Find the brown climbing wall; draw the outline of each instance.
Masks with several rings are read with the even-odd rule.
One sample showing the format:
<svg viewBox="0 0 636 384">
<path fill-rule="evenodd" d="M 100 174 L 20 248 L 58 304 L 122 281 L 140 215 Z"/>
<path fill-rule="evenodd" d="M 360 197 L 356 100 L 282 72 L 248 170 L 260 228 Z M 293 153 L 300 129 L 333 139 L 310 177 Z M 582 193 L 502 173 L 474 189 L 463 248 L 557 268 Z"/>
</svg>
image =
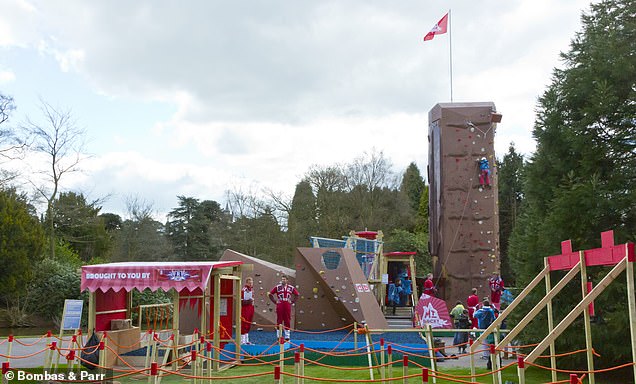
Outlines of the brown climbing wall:
<svg viewBox="0 0 636 384">
<path fill-rule="evenodd" d="M 493 271 L 499 271 L 499 239 L 497 174 L 495 161 L 494 140 L 496 124 L 501 118 L 492 102 L 474 103 L 439 103 L 429 111 L 429 164 L 428 169 L 429 189 L 430 239 L 429 247 L 433 260 L 435 281 L 440 289 L 439 296 L 453 305 L 457 299 L 464 303 L 472 287 L 478 288 L 478 296 L 483 297 L 489 295 L 487 280 Z M 488 160 L 490 167 L 490 186 L 481 186 L 479 179 L 479 160 L 482 156 Z"/>
<path fill-rule="evenodd" d="M 296 306 L 297 328 L 307 330 L 323 330 L 340 328 L 351 324 L 355 321 L 359 323 L 365 322 L 371 329 L 386 329 L 388 324 L 356 258 L 355 252 L 351 249 L 335 248 L 298 248 L 296 254 L 296 276 L 301 297 Z"/>
<path fill-rule="evenodd" d="M 252 277 L 254 281 L 254 301 L 255 311 L 253 321 L 255 324 L 252 328 L 257 328 L 261 325 L 276 325 L 276 319 L 275 306 L 268 297 L 268 292 L 280 282 L 280 278 L 282 274 L 287 275 L 289 284 L 296 285 L 295 270 L 249 256 L 227 249 L 223 254 L 219 261 L 241 261 L 245 264 L 253 264 L 253 270 L 249 272 L 244 272 L 242 278 L 243 283 L 246 277 Z M 294 314 L 292 311 L 292 328 L 294 323 Z"/>
</svg>

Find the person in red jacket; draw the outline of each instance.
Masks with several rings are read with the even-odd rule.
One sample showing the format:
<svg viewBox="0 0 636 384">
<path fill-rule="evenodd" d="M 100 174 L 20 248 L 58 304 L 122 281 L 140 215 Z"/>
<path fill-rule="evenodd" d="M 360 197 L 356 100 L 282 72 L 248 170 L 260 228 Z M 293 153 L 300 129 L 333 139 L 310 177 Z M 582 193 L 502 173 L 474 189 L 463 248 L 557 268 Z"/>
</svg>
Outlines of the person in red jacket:
<svg viewBox="0 0 636 384">
<path fill-rule="evenodd" d="M 245 281 L 245 285 L 242 289 L 241 296 L 241 345 L 245 344 L 249 345 L 253 344 L 249 341 L 249 331 L 250 331 L 254 314 L 253 285 L 253 280 L 251 277 L 247 277 Z"/>
<path fill-rule="evenodd" d="M 477 295 L 477 288 L 472 288 L 471 293 L 472 294 L 468 296 L 467 301 L 467 305 L 469 313 L 469 320 L 470 318 L 472 328 L 478 328 L 478 320 L 473 316 L 475 311 L 478 309 L 479 302 L 479 298 Z"/>
<path fill-rule="evenodd" d="M 493 307 L 500 311 L 500 305 L 501 295 L 505 288 L 504 286 L 504 282 L 496 271 L 492 273 L 492 277 L 488 281 L 491 292 L 490 295 L 490 301 Z"/>
<path fill-rule="evenodd" d="M 269 293 L 270 300 L 276 304 L 277 324 L 277 336 L 281 337 L 279 330 L 280 323 L 284 325 L 285 341 L 290 341 L 290 334 L 291 320 L 292 306 L 298 298 L 299 294 L 298 290 L 293 286 L 288 284 L 287 277 L 282 275 L 280 284 L 276 285 Z"/>
<path fill-rule="evenodd" d="M 427 278 L 424 283 L 423 288 L 423 293 L 434 297 L 436 292 L 436 289 L 433 282 L 433 275 L 434 274 L 430 273 L 427 276 Z"/>
</svg>

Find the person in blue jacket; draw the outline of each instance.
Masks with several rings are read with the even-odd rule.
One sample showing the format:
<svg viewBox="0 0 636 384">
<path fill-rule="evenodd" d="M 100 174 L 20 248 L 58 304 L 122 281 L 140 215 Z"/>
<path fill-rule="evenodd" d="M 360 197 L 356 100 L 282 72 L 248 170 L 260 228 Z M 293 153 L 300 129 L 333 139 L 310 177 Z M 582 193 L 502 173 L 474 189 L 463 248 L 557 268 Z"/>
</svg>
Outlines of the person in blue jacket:
<svg viewBox="0 0 636 384">
<path fill-rule="evenodd" d="M 479 329 L 486 329 L 494 322 L 496 317 L 494 309 L 492 308 L 489 300 L 485 299 L 482 303 L 482 307 L 476 311 L 473 316 L 478 320 L 478 325 Z M 494 344 L 494 334 L 491 332 L 483 342 L 484 348 L 482 359 L 486 359 L 490 360 L 489 352 L 489 344 Z"/>
<path fill-rule="evenodd" d="M 483 186 L 490 186 L 490 170 L 489 163 L 486 157 L 482 157 L 479 161 L 479 177 L 480 185 Z"/>
</svg>

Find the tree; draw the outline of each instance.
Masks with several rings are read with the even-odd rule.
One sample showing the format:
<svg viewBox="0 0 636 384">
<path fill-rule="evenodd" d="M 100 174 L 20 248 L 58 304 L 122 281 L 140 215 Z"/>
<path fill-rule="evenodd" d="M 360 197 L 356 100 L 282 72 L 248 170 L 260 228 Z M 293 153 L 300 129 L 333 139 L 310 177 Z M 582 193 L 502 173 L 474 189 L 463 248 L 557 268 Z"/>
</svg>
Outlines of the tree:
<svg viewBox="0 0 636 384">
<path fill-rule="evenodd" d="M 121 229 L 115 232 L 115 246 L 111 257 L 113 261 L 166 261 L 172 256 L 173 252 L 171 247 L 165 235 L 165 229 L 163 224 L 153 218 L 153 209 L 152 204 L 139 197 L 129 196 L 126 200 L 127 219 L 119 224 Z M 117 225 L 116 219 L 114 224 Z"/>
<path fill-rule="evenodd" d="M 37 169 L 35 173 L 43 177 L 45 182 L 30 180 L 39 195 L 44 198 L 47 204 L 47 214 L 48 220 L 47 224 L 51 256 L 55 258 L 55 228 L 53 218 L 53 212 L 54 204 L 60 188 L 60 182 L 65 175 L 79 170 L 79 164 L 81 160 L 85 131 L 78 127 L 72 116 L 70 110 L 58 110 L 42 100 L 40 107 L 45 122 L 39 123 L 28 118 L 23 128 L 28 136 L 32 138 L 31 150 L 48 158 L 48 166 Z"/>
<path fill-rule="evenodd" d="M 57 236 L 68 242 L 81 259 L 86 262 L 94 258 L 98 258 L 107 259 L 109 251 L 112 245 L 103 220 L 99 215 L 101 208 L 98 201 L 87 202 L 86 198 L 82 193 L 68 192 L 61 192 L 53 205 L 53 221 Z M 47 217 L 47 222 L 51 219 Z"/>
<path fill-rule="evenodd" d="M 6 128 L 6 124 L 9 120 L 11 114 L 16 108 L 13 97 L 0 94 L 0 165 L 22 157 L 25 143 L 16 136 L 14 130 L 10 128 Z M 0 186 L 6 186 L 17 177 L 18 173 L 7 169 L 0 169 Z"/>
<path fill-rule="evenodd" d="M 178 259 L 181 260 L 201 260 L 218 259 L 221 251 L 220 245 L 214 241 L 215 237 L 212 228 L 213 223 L 219 222 L 222 215 L 220 206 L 217 202 L 208 200 L 201 202 L 195 198 L 182 196 L 178 196 L 179 206 L 171 211 L 168 215 L 168 219 L 166 225 L 167 237 L 172 245 Z"/>
<path fill-rule="evenodd" d="M 591 6 L 591 12 L 582 16 L 583 30 L 572 40 L 569 51 L 562 54 L 564 69 L 554 69 L 552 82 L 540 99 L 533 134 L 537 142 L 537 149 L 524 169 L 524 203 L 510 239 L 509 257 L 517 276 L 517 285 L 523 286 L 541 270 L 543 257 L 560 252 L 560 241 L 571 238 L 576 249 L 600 247 L 599 232 L 614 228 L 618 243 L 633 238 L 636 228 L 636 105 L 636 88 L 634 84 L 636 71 L 636 3 L 630 0 L 605 0 Z M 624 342 L 624 330 L 630 326 L 624 312 L 626 298 L 624 286 L 612 285 L 608 294 L 595 299 L 596 307 L 603 310 L 605 324 L 594 331 L 594 343 L 602 343 L 607 349 L 598 361 L 601 366 L 631 361 L 631 352 Z M 582 332 L 573 330 L 557 339 L 557 348 L 567 349 L 584 344 Z M 573 307 L 576 294 L 560 295 L 557 318 Z M 597 282 L 606 271 L 600 267 L 588 270 L 588 277 Z M 542 330 L 539 325 L 523 330 L 530 336 L 540 335 Z M 577 364 L 576 357 L 572 357 L 571 365 Z"/>
<path fill-rule="evenodd" d="M 418 211 L 422 194 L 425 188 L 425 183 L 423 178 L 420 173 L 419 169 L 415 163 L 411 162 L 404 173 L 400 187 L 400 191 L 405 194 L 408 198 L 413 211 Z"/>
<path fill-rule="evenodd" d="M 523 199 L 523 174 L 524 160 L 522 155 L 517 153 L 515 149 L 514 143 L 510 143 L 508 152 L 499 163 L 498 168 L 498 175 L 499 187 L 498 191 L 499 205 L 499 221 L 500 243 L 501 267 L 501 273 L 504 280 L 508 285 L 512 285 L 514 281 L 514 277 L 513 270 L 510 265 L 508 254 L 508 244 L 511 233 L 516 224 Z"/>
<path fill-rule="evenodd" d="M 25 196 L 17 194 L 13 189 L 0 190 L 0 265 L 0 295 L 6 300 L 17 296 L 24 291 L 31 275 L 33 265 L 36 265 L 41 256 L 45 241 L 42 228 L 31 207 L 27 204 Z"/>
<path fill-rule="evenodd" d="M 305 180 L 297 183 L 291 205 L 288 222 L 288 234 L 292 248 L 307 245 L 308 238 L 317 234 L 316 200 L 309 182 Z"/>
</svg>

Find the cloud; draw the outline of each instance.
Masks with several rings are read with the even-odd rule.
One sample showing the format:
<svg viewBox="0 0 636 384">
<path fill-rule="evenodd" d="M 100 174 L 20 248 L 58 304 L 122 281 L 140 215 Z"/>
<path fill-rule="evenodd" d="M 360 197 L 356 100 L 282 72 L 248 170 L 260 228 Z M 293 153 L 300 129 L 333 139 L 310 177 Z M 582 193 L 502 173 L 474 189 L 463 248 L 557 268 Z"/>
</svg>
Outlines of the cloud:
<svg viewBox="0 0 636 384">
<path fill-rule="evenodd" d="M 4 70 L 0 70 L 0 84 L 11 82 L 11 81 L 15 80 L 15 74 L 11 71 Z"/>
<path fill-rule="evenodd" d="M 177 193 L 220 199 L 229 185 L 257 184 L 290 192 L 311 164 L 345 163 L 374 147 L 394 161 L 398 172 L 414 160 L 424 174 L 427 155 L 428 112 L 436 103 L 450 101 L 449 47 L 452 40 L 454 101 L 493 101 L 503 116 L 495 143 L 499 155 L 514 141 L 519 151 L 527 154 L 535 148 L 531 135 L 536 101 L 550 80 L 552 68 L 559 65 L 558 57 L 579 28 L 580 11 L 588 7 L 588 0 L 486 1 L 452 0 L 445 5 L 411 0 L 390 3 L 363 0 L 306 2 L 273 1 L 233 2 L 194 0 L 186 4 L 165 0 L 81 2 L 9 1 L 10 16 L 0 13 L 0 47 L 28 47 L 54 59 L 61 72 L 81 78 L 93 92 L 109 100 L 165 103 L 174 114 L 167 118 L 135 116 L 129 120 L 153 127 L 150 131 L 114 132 L 112 142 L 131 148 L 130 152 L 98 153 L 87 169 L 91 176 L 71 182 L 104 193 L 111 191 L 141 191 L 172 207 Z M 451 32 L 424 43 L 421 38 L 451 7 Z"/>
</svg>

